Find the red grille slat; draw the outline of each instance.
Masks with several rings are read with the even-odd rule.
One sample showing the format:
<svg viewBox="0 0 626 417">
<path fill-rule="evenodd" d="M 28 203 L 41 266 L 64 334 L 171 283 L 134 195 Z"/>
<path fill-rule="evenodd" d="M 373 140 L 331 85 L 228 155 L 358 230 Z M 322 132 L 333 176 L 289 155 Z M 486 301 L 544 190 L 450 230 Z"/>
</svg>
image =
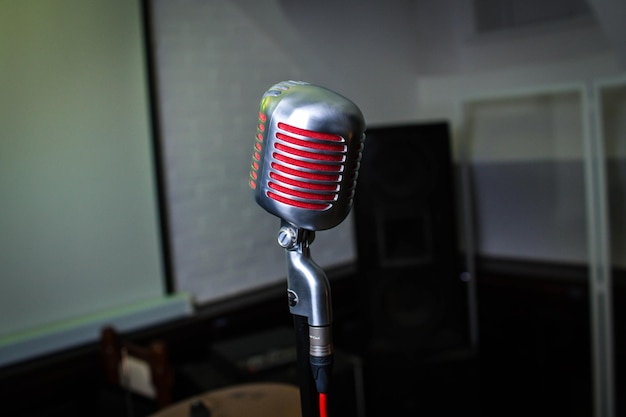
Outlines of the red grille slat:
<svg viewBox="0 0 626 417">
<path fill-rule="evenodd" d="M 297 146 L 305 147 L 318 150 L 334 152 L 345 152 L 347 147 L 341 144 L 318 142 L 308 141 L 300 139 L 278 132 L 277 131 L 276 137 L 281 140 Z"/>
<path fill-rule="evenodd" d="M 338 185 L 332 184 L 323 184 L 301 181 L 285 177 L 277 174 L 273 172 L 270 173 L 270 178 L 274 179 L 277 182 L 283 183 L 302 188 L 312 190 L 321 191 L 334 192 L 338 191 Z"/>
<path fill-rule="evenodd" d="M 280 154 L 276 152 L 272 154 L 273 158 L 279 161 L 303 168 L 308 169 L 319 171 L 334 172 L 342 172 L 342 164 L 335 164 L 329 165 L 313 163 L 305 161 L 294 159 Z"/>
<path fill-rule="evenodd" d="M 308 179 L 317 181 L 336 182 L 340 181 L 341 177 L 340 175 L 326 174 L 322 173 L 318 173 L 304 172 L 296 170 L 274 162 L 270 163 L 272 168 L 283 173 Z"/>
<path fill-rule="evenodd" d="M 304 158 L 322 161 L 335 162 L 341 163 L 344 159 L 344 156 L 340 154 L 323 154 L 311 152 L 306 151 L 290 147 L 279 143 L 275 143 L 274 148 L 283 152 Z"/>
<path fill-rule="evenodd" d="M 315 139 L 328 140 L 336 142 L 344 142 L 343 138 L 339 135 L 320 132 L 299 128 L 280 122 L 278 124 L 278 128 L 286 131 L 292 133 L 303 136 L 309 137 Z"/>
<path fill-rule="evenodd" d="M 335 194 L 319 194 L 307 192 L 300 191 L 288 188 L 285 187 L 273 182 L 268 183 L 269 188 L 271 188 L 284 194 L 290 195 L 299 198 L 313 200 L 328 201 L 332 201 L 336 199 Z"/>
<path fill-rule="evenodd" d="M 279 195 L 272 192 L 268 190 L 267 196 L 275 200 L 288 205 L 304 209 L 313 210 L 317 210 L 319 211 L 328 209 L 332 205 L 328 204 L 322 204 L 306 202 L 296 200 L 292 200 Z"/>
</svg>

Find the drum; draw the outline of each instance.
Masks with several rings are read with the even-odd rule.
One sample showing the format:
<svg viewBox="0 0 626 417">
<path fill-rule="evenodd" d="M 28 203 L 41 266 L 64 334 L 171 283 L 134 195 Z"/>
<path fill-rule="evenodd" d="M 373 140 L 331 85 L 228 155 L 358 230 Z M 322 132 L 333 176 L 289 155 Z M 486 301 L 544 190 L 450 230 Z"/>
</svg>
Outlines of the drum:
<svg viewBox="0 0 626 417">
<path fill-rule="evenodd" d="M 279 383 L 251 383 L 227 387 L 207 392 L 170 406 L 155 413 L 151 417 L 252 417 L 301 417 L 300 392 L 297 386 Z"/>
</svg>

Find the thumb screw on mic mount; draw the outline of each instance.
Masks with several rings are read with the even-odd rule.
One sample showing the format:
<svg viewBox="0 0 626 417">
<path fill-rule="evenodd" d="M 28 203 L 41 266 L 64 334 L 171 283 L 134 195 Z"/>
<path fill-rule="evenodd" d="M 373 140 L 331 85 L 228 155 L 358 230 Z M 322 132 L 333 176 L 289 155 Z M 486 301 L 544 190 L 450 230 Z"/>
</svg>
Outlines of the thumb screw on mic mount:
<svg viewBox="0 0 626 417">
<path fill-rule="evenodd" d="M 297 234 L 292 227 L 283 226 L 279 230 L 277 238 L 279 245 L 284 248 L 289 249 L 294 247 L 297 241 Z"/>
</svg>

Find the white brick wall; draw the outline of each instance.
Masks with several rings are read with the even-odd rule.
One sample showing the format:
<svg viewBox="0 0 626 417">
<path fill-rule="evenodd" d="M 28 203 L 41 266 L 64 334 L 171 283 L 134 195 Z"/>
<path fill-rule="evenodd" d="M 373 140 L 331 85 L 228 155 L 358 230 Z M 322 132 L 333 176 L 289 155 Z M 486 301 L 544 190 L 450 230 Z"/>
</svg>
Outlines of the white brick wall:
<svg viewBox="0 0 626 417">
<path fill-rule="evenodd" d="M 280 221 L 256 205 L 247 184 L 258 106 L 262 93 L 276 82 L 288 79 L 302 79 L 306 76 L 293 60 L 287 56 L 238 8 L 225 0 L 155 0 L 153 5 L 160 106 L 173 249 L 176 289 L 192 293 L 198 303 L 204 303 L 284 279 L 286 271 L 284 250 L 278 246 L 275 239 Z M 354 259 L 355 255 L 351 222 L 349 218 L 340 226 L 329 231 L 319 232 L 311 250 L 313 259 L 322 265 Z"/>
</svg>

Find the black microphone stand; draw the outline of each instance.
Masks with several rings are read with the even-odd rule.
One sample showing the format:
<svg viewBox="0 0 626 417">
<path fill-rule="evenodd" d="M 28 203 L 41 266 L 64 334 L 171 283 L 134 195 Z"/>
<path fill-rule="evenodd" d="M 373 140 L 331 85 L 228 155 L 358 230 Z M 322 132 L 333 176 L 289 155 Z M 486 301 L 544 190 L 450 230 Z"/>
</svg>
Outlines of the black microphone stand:
<svg viewBox="0 0 626 417">
<path fill-rule="evenodd" d="M 332 338 L 331 334 L 332 314 L 330 284 L 324 272 L 310 257 L 309 245 L 314 240 L 315 232 L 298 228 L 283 220 L 278 235 L 279 245 L 286 249 L 287 261 L 288 300 L 290 311 L 293 315 L 296 340 L 298 371 L 302 413 L 302 417 L 319 417 L 318 393 L 327 391 L 332 365 Z"/>
</svg>

